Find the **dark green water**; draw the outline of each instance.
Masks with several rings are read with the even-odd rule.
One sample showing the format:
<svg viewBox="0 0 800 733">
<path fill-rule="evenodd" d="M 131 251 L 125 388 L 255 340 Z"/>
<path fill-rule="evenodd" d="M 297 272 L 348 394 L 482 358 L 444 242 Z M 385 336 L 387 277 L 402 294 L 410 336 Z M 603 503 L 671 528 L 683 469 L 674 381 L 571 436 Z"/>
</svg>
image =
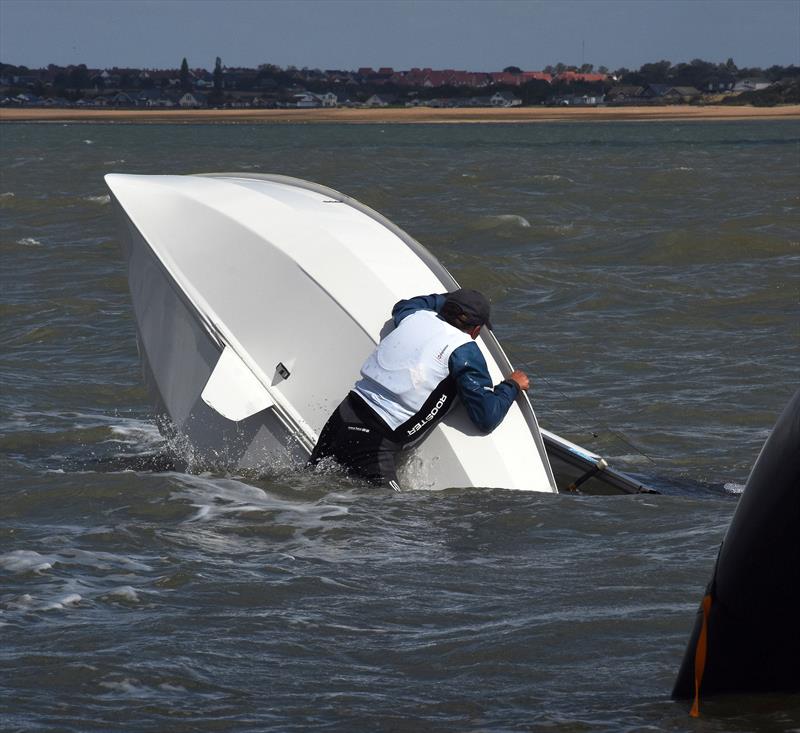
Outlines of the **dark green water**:
<svg viewBox="0 0 800 733">
<path fill-rule="evenodd" d="M 709 700 L 699 724 L 668 697 L 705 582 L 743 482 L 775 418 L 798 385 L 800 333 L 800 125 L 793 122 L 367 126 L 0 125 L 0 314 L 0 375 L 0 729 L 53 731 L 476 730 L 495 731 L 790 730 L 800 728 L 800 700 L 796 695 Z M 542 425 L 610 456 L 616 464 L 663 488 L 665 496 L 614 498 L 524 495 L 504 491 L 386 495 L 337 478 L 279 473 L 256 478 L 176 473 L 155 428 L 140 377 L 126 281 L 102 175 L 109 172 L 174 173 L 241 170 L 282 173 L 331 185 L 381 211 L 431 249 L 464 285 L 483 288 L 495 302 L 495 329 L 512 361 L 534 377 L 534 405 Z"/>
</svg>

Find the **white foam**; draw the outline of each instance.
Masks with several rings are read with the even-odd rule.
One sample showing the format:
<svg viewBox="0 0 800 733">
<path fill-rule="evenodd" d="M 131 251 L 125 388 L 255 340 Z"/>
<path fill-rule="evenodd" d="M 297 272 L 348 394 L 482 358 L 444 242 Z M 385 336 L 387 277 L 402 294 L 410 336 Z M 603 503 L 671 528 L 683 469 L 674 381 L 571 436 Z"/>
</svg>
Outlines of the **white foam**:
<svg viewBox="0 0 800 733">
<path fill-rule="evenodd" d="M 137 444 L 144 442 L 148 444 L 159 444 L 164 442 L 164 440 L 155 424 L 133 419 L 124 424 L 109 424 L 112 435 L 118 436 L 118 442 Z M 112 418 L 116 420 L 119 418 Z"/>
<path fill-rule="evenodd" d="M 32 237 L 25 237 L 17 240 L 17 244 L 25 246 L 41 246 L 42 242 Z"/>
<path fill-rule="evenodd" d="M 349 513 L 348 507 L 328 503 L 324 504 L 311 504 L 302 501 L 292 502 L 281 499 L 262 490 L 238 480 L 227 478 L 210 478 L 194 475 L 172 473 L 170 478 L 182 486 L 182 491 L 172 492 L 175 498 L 188 498 L 197 511 L 188 521 L 208 521 L 224 515 L 251 512 L 276 511 L 295 516 L 294 523 L 299 522 L 306 525 L 315 525 L 323 520 L 345 515 Z"/>
<path fill-rule="evenodd" d="M 7 601 L 6 605 L 9 610 L 24 610 L 30 608 L 35 600 L 34 597 L 29 594 L 24 594 L 13 600 Z"/>
<path fill-rule="evenodd" d="M 741 495 L 745 488 L 745 486 L 737 483 L 731 482 L 726 482 L 723 487 L 725 492 L 729 494 L 736 495 Z"/>
<path fill-rule="evenodd" d="M 51 557 L 47 557 L 42 555 L 37 552 L 28 550 L 16 550 L 4 555 L 0 555 L 0 568 L 16 573 L 33 572 L 41 572 L 51 569 L 55 559 Z"/>
<path fill-rule="evenodd" d="M 122 586 L 111 591 L 107 595 L 110 597 L 116 598 L 137 604 L 140 600 L 138 593 L 132 586 Z"/>
<path fill-rule="evenodd" d="M 84 200 L 102 205 L 110 204 L 110 195 L 106 194 L 107 195 L 92 196 L 84 197 Z"/>
<path fill-rule="evenodd" d="M 554 174 L 543 174 L 541 175 L 534 176 L 534 180 L 554 181 L 558 181 L 562 180 L 566 181 L 570 183 L 574 183 L 575 181 L 568 177 L 560 175 Z"/>
<path fill-rule="evenodd" d="M 208 518 L 211 512 L 211 508 L 208 506 L 203 506 L 198 509 L 196 514 L 192 517 L 192 521 L 202 520 Z"/>
<path fill-rule="evenodd" d="M 40 609 L 44 611 L 51 610 L 61 610 L 70 607 L 76 606 L 81 602 L 82 598 L 78 593 L 72 593 L 64 597 L 58 601 L 45 606 Z"/>
<path fill-rule="evenodd" d="M 59 563 L 68 564 L 75 564 L 102 570 L 109 570 L 114 568 L 121 567 L 131 570 L 148 572 L 152 571 L 152 567 L 139 561 L 121 555 L 99 551 L 90 551 L 75 549 L 71 549 L 60 553 Z"/>
<path fill-rule="evenodd" d="M 523 216 L 516 214 L 499 214 L 497 215 L 488 215 L 478 218 L 471 226 L 476 229 L 481 230 L 488 230 L 513 227 L 528 228 L 531 226 L 529 221 Z"/>
<path fill-rule="evenodd" d="M 14 192 L 3 192 L 5 193 L 0 193 L 0 199 L 4 199 L 16 197 Z"/>
<path fill-rule="evenodd" d="M 521 227 L 525 228 L 529 228 L 530 224 L 528 220 L 520 215 L 512 214 L 504 214 L 502 215 L 498 215 L 492 218 L 504 223 L 509 223 L 516 224 Z"/>
<path fill-rule="evenodd" d="M 117 454 L 125 456 L 138 455 L 142 453 L 160 449 L 166 443 L 154 423 L 134 418 L 126 419 L 116 415 L 105 415 L 98 413 L 86 413 L 74 411 L 62 412 L 56 411 L 13 412 L 12 417 L 16 420 L 10 425 L 20 428 L 34 424 L 36 418 L 53 419 L 66 422 L 73 428 L 78 430 L 96 427 L 107 427 L 111 434 L 111 438 L 101 442 L 130 445 L 136 452 Z M 50 469 L 50 471 L 63 472 L 63 469 Z"/>
<path fill-rule="evenodd" d="M 90 145 L 94 144 L 94 141 L 87 139 L 83 140 L 83 142 L 88 145 Z"/>
<path fill-rule="evenodd" d="M 101 682 L 100 685 L 107 689 L 133 695 L 140 695 L 146 692 L 146 689 L 134 683 L 135 681 L 126 678 L 120 681 Z"/>
</svg>

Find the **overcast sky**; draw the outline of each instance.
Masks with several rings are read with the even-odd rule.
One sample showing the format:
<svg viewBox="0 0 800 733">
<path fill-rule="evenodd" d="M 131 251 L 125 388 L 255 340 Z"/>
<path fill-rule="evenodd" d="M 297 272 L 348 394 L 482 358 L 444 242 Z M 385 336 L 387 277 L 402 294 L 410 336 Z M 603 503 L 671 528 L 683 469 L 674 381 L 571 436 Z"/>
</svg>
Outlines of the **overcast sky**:
<svg viewBox="0 0 800 733">
<path fill-rule="evenodd" d="M 739 67 L 800 64 L 800 0 L 292 0 L 0 0 L 0 61 L 30 67 L 84 63 L 91 67 L 177 68 L 184 56 L 192 67 L 212 68 L 217 55 L 225 65 L 254 67 L 262 63 L 303 67 L 352 69 L 365 66 L 406 69 L 414 66 L 489 71 L 515 65 L 532 71 L 557 62 L 637 68 L 645 62 L 666 59 L 676 63 L 697 58 L 718 62 L 732 57 Z"/>
</svg>

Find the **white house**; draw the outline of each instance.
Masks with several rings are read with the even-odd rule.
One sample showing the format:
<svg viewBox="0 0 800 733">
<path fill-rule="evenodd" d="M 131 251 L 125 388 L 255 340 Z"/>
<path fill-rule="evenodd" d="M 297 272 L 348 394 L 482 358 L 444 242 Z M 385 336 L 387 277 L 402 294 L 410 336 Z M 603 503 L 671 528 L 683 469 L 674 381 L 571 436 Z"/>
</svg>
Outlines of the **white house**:
<svg viewBox="0 0 800 733">
<path fill-rule="evenodd" d="M 137 106 L 149 108 L 165 108 L 175 106 L 175 100 L 169 97 L 164 95 L 160 89 L 146 89 L 138 92 L 134 99 Z"/>
<path fill-rule="evenodd" d="M 136 106 L 136 101 L 134 97 L 125 92 L 118 92 L 108 99 L 109 104 L 113 106 L 130 107 Z"/>
<path fill-rule="evenodd" d="M 327 92 L 317 96 L 320 100 L 323 107 L 337 107 L 339 103 L 338 97 L 335 93 L 331 92 Z"/>
<path fill-rule="evenodd" d="M 386 94 L 382 95 L 374 94 L 365 101 L 364 106 L 369 107 L 386 107 L 398 101 L 396 95 L 390 95 Z"/>
<path fill-rule="evenodd" d="M 185 108 L 199 108 L 203 106 L 203 102 L 194 94 L 187 92 L 179 98 L 178 102 L 178 106 Z"/>
<path fill-rule="evenodd" d="M 586 94 L 582 95 L 569 95 L 557 98 L 557 103 L 561 106 L 597 106 L 602 104 L 606 101 L 604 95 L 599 95 Z"/>
<path fill-rule="evenodd" d="M 294 105 L 298 108 L 317 108 L 322 106 L 322 101 L 318 95 L 308 92 L 304 92 L 293 95 Z"/>
<path fill-rule="evenodd" d="M 768 80 L 763 78 L 746 78 L 737 82 L 733 88 L 733 92 L 758 91 L 767 88 L 773 83 Z"/>
<path fill-rule="evenodd" d="M 495 107 L 506 107 L 519 106 L 523 103 L 519 98 L 515 97 L 511 92 L 504 91 L 502 92 L 497 92 L 490 98 L 491 105 Z"/>
</svg>

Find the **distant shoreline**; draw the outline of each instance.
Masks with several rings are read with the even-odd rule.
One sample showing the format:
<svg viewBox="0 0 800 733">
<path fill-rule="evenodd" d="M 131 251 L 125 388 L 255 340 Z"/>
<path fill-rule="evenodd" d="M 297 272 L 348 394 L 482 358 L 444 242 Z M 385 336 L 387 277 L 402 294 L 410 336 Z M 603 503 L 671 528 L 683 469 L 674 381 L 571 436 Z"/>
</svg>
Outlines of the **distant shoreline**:
<svg viewBox="0 0 800 733">
<path fill-rule="evenodd" d="M 243 124 L 284 123 L 416 124 L 425 123 L 523 123 L 546 122 L 654 121 L 770 120 L 800 119 L 800 105 L 787 105 L 772 107 L 671 105 L 655 107 L 594 107 L 578 108 L 554 107 L 474 108 L 363 108 L 180 110 L 67 109 L 57 108 L 0 108 L 0 122 L 59 122 L 159 124 L 235 123 Z"/>
</svg>

